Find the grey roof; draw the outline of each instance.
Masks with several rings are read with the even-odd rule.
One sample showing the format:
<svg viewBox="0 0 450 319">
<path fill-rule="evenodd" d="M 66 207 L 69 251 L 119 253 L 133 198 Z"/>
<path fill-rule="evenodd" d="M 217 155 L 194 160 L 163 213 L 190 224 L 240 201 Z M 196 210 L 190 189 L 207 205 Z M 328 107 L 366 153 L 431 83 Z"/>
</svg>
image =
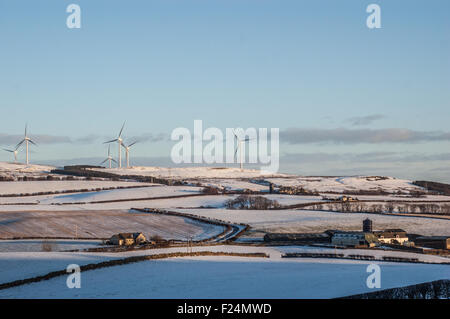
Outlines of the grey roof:
<svg viewBox="0 0 450 319">
<path fill-rule="evenodd" d="M 264 236 L 267 238 L 274 239 L 287 239 L 291 240 L 302 239 L 325 238 L 329 238 L 329 235 L 325 233 L 268 233 Z"/>
</svg>

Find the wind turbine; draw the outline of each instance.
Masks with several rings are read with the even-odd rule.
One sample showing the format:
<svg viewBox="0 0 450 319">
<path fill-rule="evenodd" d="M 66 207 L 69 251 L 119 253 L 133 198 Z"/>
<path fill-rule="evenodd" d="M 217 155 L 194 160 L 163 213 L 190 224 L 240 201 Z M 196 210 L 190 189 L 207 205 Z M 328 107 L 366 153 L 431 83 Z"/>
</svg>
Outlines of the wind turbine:
<svg viewBox="0 0 450 319">
<path fill-rule="evenodd" d="M 32 139 L 28 137 L 27 132 L 27 125 L 25 126 L 25 130 L 24 139 L 16 145 L 16 151 L 25 141 L 26 147 L 26 163 L 28 166 L 29 162 L 29 143 L 33 144 L 33 145 L 37 146 L 37 145 Z"/>
<path fill-rule="evenodd" d="M 121 168 L 122 166 L 121 147 L 123 144 L 123 140 L 121 136 L 125 125 L 125 122 L 124 122 L 122 127 L 117 138 L 106 142 L 104 142 L 104 144 L 116 142 L 118 143 L 118 167 Z"/>
<path fill-rule="evenodd" d="M 236 155 L 239 148 L 240 154 L 240 169 L 243 170 L 243 160 L 242 145 L 246 142 L 251 140 L 250 138 L 240 139 L 237 135 L 233 129 L 233 133 L 238 143 L 237 144 L 234 156 L 236 159 Z"/>
<path fill-rule="evenodd" d="M 109 163 L 109 168 L 112 168 L 112 161 L 116 163 L 117 163 L 113 158 L 110 153 L 110 146 L 108 146 L 108 156 L 104 161 L 99 164 L 101 164 L 105 163 L 107 160 Z"/>
<path fill-rule="evenodd" d="M 14 157 L 14 163 L 17 163 L 17 158 L 18 150 L 17 146 L 14 150 L 6 149 L 4 148 L 3 150 L 8 152 L 13 153 Z"/>
<path fill-rule="evenodd" d="M 137 141 L 136 141 L 132 143 L 127 146 L 126 145 L 122 143 L 123 146 L 126 152 L 126 158 L 127 168 L 129 168 L 129 151 L 131 147 L 137 143 Z"/>
</svg>

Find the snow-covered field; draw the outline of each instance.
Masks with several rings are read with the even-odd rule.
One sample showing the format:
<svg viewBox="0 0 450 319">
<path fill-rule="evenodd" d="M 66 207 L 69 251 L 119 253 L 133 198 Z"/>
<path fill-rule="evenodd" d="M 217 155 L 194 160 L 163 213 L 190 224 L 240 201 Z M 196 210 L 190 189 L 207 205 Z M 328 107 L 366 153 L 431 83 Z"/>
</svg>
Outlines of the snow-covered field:
<svg viewBox="0 0 450 319">
<path fill-rule="evenodd" d="M 245 223 L 251 226 L 253 231 L 272 232 L 322 232 L 329 229 L 350 230 L 362 230 L 362 220 L 369 218 L 373 221 L 374 229 L 401 228 L 410 233 L 426 235 L 449 235 L 450 231 L 450 220 L 446 220 L 415 217 L 392 216 L 372 214 L 347 213 L 303 210 L 237 210 L 215 209 L 182 209 L 178 211 L 194 214 L 201 216 L 223 220 L 234 223 Z"/>
<path fill-rule="evenodd" d="M 398 179 L 391 177 L 385 177 L 381 178 L 364 176 L 355 176 L 353 177 L 308 177 L 272 178 L 266 179 L 269 181 L 279 186 L 298 186 L 311 191 L 326 192 L 335 192 L 340 193 L 345 191 L 348 192 L 363 190 L 364 191 L 373 191 L 382 190 L 386 192 L 393 193 L 400 191 L 404 192 L 415 191 L 423 191 L 423 188 L 414 185 L 408 180 Z"/>
<path fill-rule="evenodd" d="M 136 199 L 174 196 L 185 195 L 199 194 L 200 188 L 196 187 L 180 186 L 168 186 L 157 184 L 153 184 L 126 182 L 119 182 L 97 181 L 92 184 L 88 182 L 77 182 L 72 185 L 65 186 L 69 191 L 71 186 L 76 187 L 85 187 L 85 189 L 91 189 L 113 187 L 129 187 L 140 186 L 137 188 L 128 188 L 107 190 L 86 192 L 32 196 L 14 197 L 0 197 L 0 210 L 6 211 L 9 210 L 15 210 L 11 204 L 20 204 L 24 205 L 31 204 L 39 204 L 39 207 L 35 207 L 29 206 L 30 209 L 44 209 L 43 207 L 47 205 L 53 205 L 69 203 L 85 203 L 103 201 L 124 200 L 128 199 L 131 201 Z M 38 182 L 4 182 L 4 184 L 9 184 L 22 183 L 26 185 L 28 183 L 40 183 Z M 55 189 L 59 185 L 47 185 L 48 189 Z M 12 188 L 7 188 L 8 185 L 5 185 L 5 189 L 13 192 Z M 124 208 L 131 208 L 133 204 L 128 204 Z M 55 209 L 55 207 L 44 208 L 50 210 Z M 59 183 L 66 184 L 66 182 L 54 182 L 57 184 Z M 97 206 L 98 209 L 105 209 L 101 206 Z M 114 208 L 118 209 L 120 207 L 112 207 Z M 33 188 L 32 184 L 29 189 Z M 26 209 L 24 206 L 22 209 Z"/>
<path fill-rule="evenodd" d="M 40 252 L 44 251 L 44 245 L 50 245 L 53 252 L 54 251 L 62 251 L 69 250 L 84 249 L 98 247 L 103 244 L 101 240 L 50 240 L 32 239 L 27 240 L 0 240 L 0 252 Z"/>
<path fill-rule="evenodd" d="M 4 205 L 0 204 L 0 211 L 8 212 L 37 211 L 78 211 L 87 210 L 91 211 L 96 210 L 125 210 L 133 208 L 188 208 L 209 207 L 214 207 L 223 208 L 226 200 L 234 197 L 234 195 L 226 196 L 206 196 L 200 196 L 160 199 L 136 200 L 132 199 L 128 201 L 107 203 L 84 204 L 80 200 L 78 204 L 62 205 L 57 205 L 58 201 L 48 197 L 41 199 L 35 199 L 36 201 L 45 200 L 46 204 L 40 203 L 36 205 L 16 204 L 21 202 L 19 201 L 8 200 L 14 205 Z M 30 202 L 30 200 L 26 201 L 24 199 L 23 203 Z"/>
<path fill-rule="evenodd" d="M 28 165 L 20 163 L 4 162 L 0 162 L 0 172 L 4 172 L 31 173 L 47 173 L 51 170 L 56 168 L 53 166 L 42 165 L 32 164 Z"/>
<path fill-rule="evenodd" d="M 46 274 L 53 271 L 63 270 L 70 264 L 86 265 L 92 263 L 97 263 L 108 260 L 120 258 L 120 255 L 106 254 L 83 253 L 63 252 L 0 252 L 0 283 L 11 282 L 17 280 L 29 278 Z"/>
<path fill-rule="evenodd" d="M 190 180 L 195 183 L 198 180 L 203 183 L 209 183 L 213 185 L 221 185 L 233 189 L 242 189 L 265 190 L 267 186 L 258 185 L 245 180 L 246 179 L 264 179 L 273 183 L 279 186 L 300 186 L 312 191 L 325 192 L 336 192 L 362 190 L 376 191 L 380 189 L 384 191 L 394 193 L 398 191 L 408 192 L 412 190 L 424 190 L 421 188 L 412 184 L 411 181 L 389 177 L 357 176 L 329 177 L 304 177 L 279 173 L 281 174 L 264 175 L 260 170 L 254 169 L 246 169 L 219 167 L 190 167 L 176 168 L 154 167 L 132 167 L 130 168 L 94 169 L 121 175 L 130 175 L 149 176 L 165 178 Z M 0 175 L 5 174 L 13 175 L 34 174 L 47 174 L 56 167 L 37 165 L 28 165 L 0 162 Z"/>
<path fill-rule="evenodd" d="M 178 258 L 144 262 L 82 272 L 82 289 L 67 289 L 65 276 L 37 283 L 0 291 L 0 298 L 128 298 L 133 291 L 133 298 L 322 298 L 337 297 L 369 291 L 365 284 L 367 262 L 360 261 L 300 258 L 289 259 L 281 258 L 281 253 L 292 252 L 327 252 L 331 249 L 298 246 L 278 247 L 227 246 L 216 246 L 193 247 L 193 251 L 260 252 L 268 254 L 270 258 L 210 257 Z M 117 253 L 58 252 L 40 253 L 26 253 L 14 252 L 0 253 L 0 283 L 4 283 L 46 274 L 50 272 L 64 269 L 70 264 L 84 265 L 119 258 L 173 252 L 184 252 L 185 248 L 179 247 Z M 376 262 L 382 267 L 382 289 L 441 279 L 450 278 L 449 265 L 406 264 L 382 262 Z M 339 251 L 340 253 L 373 255 L 377 257 L 384 256 L 397 256 L 398 252 L 352 249 Z M 430 262 L 447 262 L 447 258 L 403 252 L 400 256 L 416 258 Z"/>
<path fill-rule="evenodd" d="M 46 200 L 41 201 L 42 204 L 63 203 L 92 202 L 99 201 L 106 201 L 128 199 L 150 198 L 157 197 L 163 197 L 198 194 L 200 189 L 196 187 L 176 186 L 167 186 L 157 185 L 159 186 L 150 187 L 126 189 L 107 190 L 103 191 L 77 194 L 71 194 L 54 196 Z"/>
<path fill-rule="evenodd" d="M 347 249 L 338 249 L 322 247 L 294 246 L 281 246 L 276 248 L 276 250 L 285 253 L 333 253 L 331 254 L 338 253 L 348 257 L 350 255 L 359 255 L 372 256 L 376 259 L 381 259 L 385 256 L 391 257 L 412 258 L 416 258 L 422 262 L 435 263 L 450 263 L 450 257 L 444 257 L 433 255 L 428 255 L 410 252 L 402 251 L 403 252 L 397 251 L 377 249 L 355 249 L 351 248 Z M 449 272 L 450 270 L 450 264 L 449 267 Z"/>
<path fill-rule="evenodd" d="M 159 185 L 147 187 L 127 189 L 120 189 L 80 193 L 16 197 L 0 197 L 0 211 L 43 210 L 75 210 L 84 209 L 95 210 L 141 208 L 150 207 L 158 208 L 199 207 L 212 207 L 223 208 L 226 201 L 235 197 L 238 195 L 209 195 L 194 197 L 186 197 L 150 200 L 146 200 L 153 198 L 192 195 L 199 195 L 201 188 L 184 186 L 171 186 Z M 322 201 L 321 196 L 301 196 L 268 194 L 263 195 L 268 199 L 276 200 L 282 205 L 290 205 Z M 106 202 L 116 200 L 127 200 L 126 202 L 108 203 Z M 97 203 L 90 204 L 90 203 L 99 201 L 103 203 Z M 67 204 L 62 207 L 58 204 Z"/>
<path fill-rule="evenodd" d="M 63 211 L 41 212 L 0 212 L 0 238 L 7 239 L 21 237 L 68 237 L 97 238 L 108 238 L 119 232 L 141 232 L 148 236 L 158 235 L 166 239 L 175 239 L 184 240 L 190 236 L 196 239 L 204 239 L 220 233 L 225 229 L 221 226 L 217 226 L 193 221 L 184 217 L 160 215 L 115 210 L 99 211 L 75 211 L 71 212 Z"/>
<path fill-rule="evenodd" d="M 33 194 L 41 192 L 57 192 L 72 191 L 95 190 L 99 188 L 127 187 L 138 186 L 153 186 L 156 184 L 133 182 L 106 181 L 90 180 L 67 180 L 59 181 L 52 180 L 48 181 L 24 181 L 0 182 L 0 195 L 25 194 Z"/>
<path fill-rule="evenodd" d="M 96 263 L 107 260 L 137 256 L 149 255 L 174 252 L 186 252 L 186 248 L 182 247 L 141 250 L 115 253 L 107 252 L 101 253 L 75 252 L 0 252 L 0 283 L 4 283 L 46 274 L 50 272 L 64 269 L 70 264 L 74 263 L 80 265 L 84 265 L 92 263 Z M 275 260 L 281 259 L 281 252 L 273 248 L 213 245 L 215 246 L 193 247 L 192 251 L 206 251 L 204 250 L 219 252 L 264 252 L 270 255 Z"/>
<path fill-rule="evenodd" d="M 67 289 L 65 276 L 45 281 L 0 291 L 0 298 L 182 298 L 333 298 L 373 291 L 366 286 L 367 274 L 366 270 L 368 263 L 362 262 L 297 259 L 274 262 L 263 258 L 215 257 L 199 257 L 195 258 L 177 258 L 165 260 L 147 261 L 132 264 L 89 271 L 82 273 L 80 289 Z M 450 278 L 449 266 L 435 265 L 380 263 L 381 269 L 381 288 L 385 289 L 441 279 Z"/>
<path fill-rule="evenodd" d="M 0 197 L 0 238 L 25 237 L 71 237 L 106 238 L 118 232 L 142 232 L 147 236 L 158 235 L 167 239 L 205 239 L 221 233 L 225 227 L 207 224 L 182 217 L 139 213 L 130 208 L 162 208 L 230 222 L 249 224 L 252 230 L 239 240 L 244 243 L 247 238 L 261 239 L 265 232 L 321 232 L 328 229 L 361 230 L 362 220 L 368 217 L 373 220 L 375 229 L 401 228 L 410 233 L 426 235 L 450 235 L 450 220 L 414 217 L 304 210 L 228 210 L 224 208 L 226 201 L 239 195 L 201 195 L 201 187 L 183 186 L 169 186 L 156 184 L 99 180 L 91 180 L 47 181 L 0 182 L 0 195 L 71 191 L 72 193 L 15 197 Z M 371 291 L 365 286 L 367 262 L 347 260 L 317 259 L 281 259 L 281 253 L 313 251 L 333 252 L 333 249 L 301 246 L 259 247 L 243 245 L 193 247 L 193 251 L 265 252 L 272 258 L 212 257 L 180 258 L 142 262 L 96 270 L 82 273 L 82 289 L 67 289 L 64 277 L 0 291 L 0 298 L 279 298 L 321 298 L 338 297 Z M 450 196 L 429 195 L 425 198 L 400 197 L 396 193 L 423 190 L 406 180 L 372 177 L 299 177 L 290 175 L 262 176 L 259 170 L 240 170 L 236 168 L 182 168 L 134 167 L 130 169 L 104 169 L 117 174 L 151 176 L 186 180 L 192 184 L 210 185 L 231 190 L 244 190 L 263 191 L 265 197 L 277 201 L 283 206 L 324 201 L 321 196 L 300 196 L 268 194 L 268 186 L 252 183 L 249 179 L 266 179 L 280 186 L 300 186 L 312 191 L 340 193 L 346 191 L 379 191 L 390 192 L 387 196 L 356 196 L 360 199 L 374 201 L 397 200 L 446 201 Z M 187 248 L 179 247 L 112 253 L 60 252 L 64 250 L 96 247 L 102 243 L 98 240 L 53 240 L 52 252 L 41 252 L 44 248 L 41 239 L 24 240 L 0 240 L 0 283 L 31 277 L 62 269 L 73 263 L 81 265 L 119 258 L 168 252 L 184 252 Z M 404 264 L 380 262 L 382 269 L 382 289 L 391 288 L 450 277 L 449 265 Z M 338 251 L 347 254 L 360 254 L 378 257 L 387 256 L 410 257 L 429 262 L 448 262 L 449 258 L 412 253 L 392 251 L 348 249 Z M 32 165 L 28 166 L 0 163 L 0 174 L 11 176 L 27 176 L 47 175 L 51 167 Z M 145 187 L 128 189 L 98 190 L 103 188 L 137 186 Z"/>
<path fill-rule="evenodd" d="M 55 167 L 42 165 L 35 165 L 31 164 L 29 165 L 18 163 L 0 162 L 0 176 L 3 177 L 15 179 L 18 177 L 24 177 L 22 176 L 31 177 L 37 177 L 49 174 L 51 170 L 55 169 Z"/>
</svg>

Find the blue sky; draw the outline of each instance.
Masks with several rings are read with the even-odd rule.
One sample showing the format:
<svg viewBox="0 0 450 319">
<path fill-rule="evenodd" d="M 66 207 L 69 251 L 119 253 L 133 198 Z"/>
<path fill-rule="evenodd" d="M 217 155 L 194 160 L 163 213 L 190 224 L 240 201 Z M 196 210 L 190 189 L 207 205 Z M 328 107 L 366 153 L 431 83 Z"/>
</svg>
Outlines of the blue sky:
<svg viewBox="0 0 450 319">
<path fill-rule="evenodd" d="M 194 119 L 202 119 L 206 127 L 278 127 L 281 131 L 282 171 L 305 174 L 377 174 L 413 178 L 425 178 L 450 182 L 450 139 L 448 124 L 450 117 L 450 26 L 448 1 L 351 1 L 198 0 L 122 1 L 43 1 L 0 0 L 0 108 L 1 112 L 0 145 L 7 146 L 22 133 L 25 122 L 29 122 L 30 130 L 42 142 L 31 156 L 34 162 L 65 162 L 82 158 L 94 162 L 105 157 L 106 151 L 103 141 L 114 137 L 123 121 L 127 121 L 125 137 L 146 140 L 136 146 L 134 155 L 140 164 L 164 165 L 173 143 L 165 137 L 177 126 L 192 128 Z M 366 6 L 375 2 L 381 6 L 382 29 L 366 28 Z M 68 29 L 66 8 L 71 2 L 81 6 L 82 29 Z M 10 153 L 0 153 L 0 160 L 10 160 Z"/>
</svg>

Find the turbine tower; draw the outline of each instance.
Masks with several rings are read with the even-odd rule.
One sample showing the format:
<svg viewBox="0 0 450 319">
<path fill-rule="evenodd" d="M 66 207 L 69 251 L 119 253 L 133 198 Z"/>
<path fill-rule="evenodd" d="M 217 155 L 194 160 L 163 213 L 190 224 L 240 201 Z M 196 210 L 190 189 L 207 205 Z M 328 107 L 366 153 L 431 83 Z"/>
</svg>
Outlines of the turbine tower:
<svg viewBox="0 0 450 319">
<path fill-rule="evenodd" d="M 117 138 L 106 142 L 104 142 L 104 144 L 116 142 L 118 143 L 118 167 L 121 168 L 122 166 L 121 146 L 123 145 L 122 132 L 124 128 L 125 124 L 125 122 L 124 122 L 122 127 Z"/>
<path fill-rule="evenodd" d="M 37 146 L 37 145 L 29 136 L 28 138 L 27 129 L 27 125 L 25 126 L 25 130 L 24 139 L 16 145 L 16 151 L 24 142 L 26 146 L 26 164 L 29 165 L 29 143 L 33 144 L 33 145 Z"/>
<path fill-rule="evenodd" d="M 5 148 L 2 150 L 12 153 L 14 156 L 14 163 L 17 163 L 17 159 L 18 149 L 17 146 L 14 150 L 6 149 Z"/>
<path fill-rule="evenodd" d="M 136 141 L 132 143 L 127 146 L 124 144 L 122 144 L 126 152 L 126 160 L 127 168 L 131 167 L 129 165 L 129 151 L 131 147 L 137 143 L 137 141 Z"/>
<path fill-rule="evenodd" d="M 110 146 L 108 146 L 108 157 L 102 162 L 99 164 L 101 165 L 105 163 L 107 160 L 109 163 L 109 168 L 112 168 L 112 162 L 118 163 L 113 159 L 113 157 L 111 155 L 110 150 Z"/>
<path fill-rule="evenodd" d="M 240 169 L 243 170 L 243 159 L 242 146 L 245 142 L 250 141 L 250 138 L 248 138 L 242 139 L 238 137 L 234 130 L 233 129 L 233 133 L 237 142 L 238 142 L 236 148 L 234 156 L 236 159 L 236 155 L 239 148 L 240 154 Z"/>
</svg>

